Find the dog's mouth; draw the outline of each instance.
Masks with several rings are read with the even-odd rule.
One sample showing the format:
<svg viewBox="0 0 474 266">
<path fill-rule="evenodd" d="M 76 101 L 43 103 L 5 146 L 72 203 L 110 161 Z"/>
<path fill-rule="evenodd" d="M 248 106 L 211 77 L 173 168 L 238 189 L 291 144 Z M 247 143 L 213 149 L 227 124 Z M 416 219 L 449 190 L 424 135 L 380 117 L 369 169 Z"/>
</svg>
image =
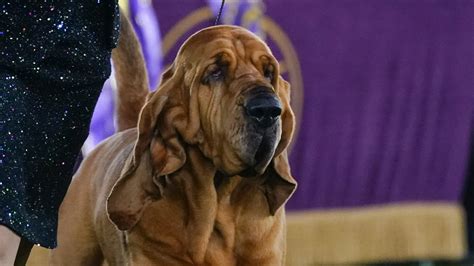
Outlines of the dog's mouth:
<svg viewBox="0 0 474 266">
<path fill-rule="evenodd" d="M 260 86 L 255 88 L 246 96 L 244 103 L 241 107 L 243 124 L 237 127 L 232 133 L 232 146 L 237 151 L 238 159 L 240 160 L 238 173 L 242 176 L 254 176 L 263 174 L 274 155 L 276 147 L 280 140 L 281 136 L 281 122 L 282 104 L 276 95 L 272 92 L 270 88 Z"/>
<path fill-rule="evenodd" d="M 261 141 L 256 153 L 254 157 L 254 160 L 257 166 L 260 164 L 264 163 L 270 159 L 272 157 L 275 150 L 273 136 L 272 137 L 268 137 L 264 136 Z"/>
<path fill-rule="evenodd" d="M 240 175 L 246 177 L 255 176 L 263 173 L 267 167 L 273 157 L 276 147 L 277 140 L 277 136 L 274 129 L 269 132 L 266 132 L 252 140 L 249 145 L 252 145 L 254 148 L 254 152 L 249 157 L 248 167 L 239 174 Z"/>
</svg>

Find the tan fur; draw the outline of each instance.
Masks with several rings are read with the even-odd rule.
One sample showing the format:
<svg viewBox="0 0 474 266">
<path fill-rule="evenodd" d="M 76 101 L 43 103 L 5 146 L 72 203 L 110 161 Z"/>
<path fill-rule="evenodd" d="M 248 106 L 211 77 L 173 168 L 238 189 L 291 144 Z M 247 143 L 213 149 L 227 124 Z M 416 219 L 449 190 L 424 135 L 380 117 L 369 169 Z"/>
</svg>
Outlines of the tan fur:
<svg viewBox="0 0 474 266">
<path fill-rule="evenodd" d="M 145 64 L 138 40 L 131 25 L 125 15 L 120 16 L 121 21 L 120 26 L 121 28 L 119 42 L 117 48 L 112 51 L 112 56 L 117 86 L 116 108 L 117 118 L 116 125 L 117 131 L 121 131 L 130 128 L 136 127 L 139 112 L 144 103 L 149 90 L 147 74 Z"/>
<path fill-rule="evenodd" d="M 289 104 L 289 85 L 276 73 L 274 80 L 264 79 L 262 58 L 277 64 L 267 46 L 251 33 L 239 27 L 220 26 L 209 28 L 195 34 L 182 46 L 174 63 L 163 75 L 159 89 L 148 96 L 139 116 L 137 127 L 119 132 L 99 145 L 84 161 L 77 173 L 61 206 L 57 249 L 53 251 L 51 261 L 52 265 L 100 265 L 105 261 L 110 265 L 283 265 L 285 256 L 285 215 L 283 206 L 297 185 L 290 173 L 286 150 L 294 128 L 294 116 Z M 278 123 L 278 142 L 269 161 L 255 166 L 256 176 L 243 177 L 235 175 L 248 167 L 242 158 L 248 152 L 244 148 L 249 138 L 244 135 L 248 122 L 243 114 L 241 105 L 249 90 L 257 85 L 270 87 L 281 102 L 283 111 Z M 205 85 L 202 80 L 213 53 L 222 50 L 230 65 L 225 80 Z M 118 111 L 125 121 L 133 121 L 134 108 Z M 117 51 L 132 54 L 137 54 L 136 47 Z M 238 39 L 241 43 L 238 48 L 246 53 L 236 53 L 234 43 Z M 126 83 L 125 79 L 138 77 L 123 76 L 122 81 Z M 133 84 L 144 83 L 135 80 Z"/>
</svg>

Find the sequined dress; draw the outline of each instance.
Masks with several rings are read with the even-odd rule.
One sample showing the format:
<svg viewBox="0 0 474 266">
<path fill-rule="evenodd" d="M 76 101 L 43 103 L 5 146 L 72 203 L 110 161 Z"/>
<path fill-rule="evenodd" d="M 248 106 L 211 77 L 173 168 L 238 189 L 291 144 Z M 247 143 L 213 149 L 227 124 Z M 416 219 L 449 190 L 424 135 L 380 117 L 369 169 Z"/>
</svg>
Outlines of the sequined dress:
<svg viewBox="0 0 474 266">
<path fill-rule="evenodd" d="M 116 1 L 7 1 L 0 1 L 0 224 L 4 225 L 31 242 L 50 248 L 55 247 L 58 209 L 72 177 L 73 166 L 88 132 L 91 115 L 103 84 L 110 74 L 110 58 L 111 50 L 116 44 L 118 33 L 118 7 Z"/>
</svg>

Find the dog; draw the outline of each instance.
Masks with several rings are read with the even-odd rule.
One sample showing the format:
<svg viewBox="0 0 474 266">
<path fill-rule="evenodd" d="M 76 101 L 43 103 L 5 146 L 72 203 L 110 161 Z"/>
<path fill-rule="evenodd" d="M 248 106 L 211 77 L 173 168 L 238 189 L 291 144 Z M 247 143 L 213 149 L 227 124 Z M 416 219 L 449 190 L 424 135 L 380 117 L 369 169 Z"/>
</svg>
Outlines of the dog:
<svg viewBox="0 0 474 266">
<path fill-rule="evenodd" d="M 128 21 L 122 16 L 119 44 L 112 54 L 118 83 L 117 133 L 103 142 L 86 157 L 75 176 L 60 208 L 58 234 L 58 247 L 51 253 L 51 265 L 194 265 L 283 265 L 285 260 L 285 216 L 284 205 L 296 188 L 296 182 L 291 174 L 287 156 L 287 149 L 294 130 L 294 115 L 290 106 L 290 86 L 279 74 L 279 64 L 266 44 L 251 32 L 236 26 L 213 26 L 195 33 L 182 45 L 173 63 L 163 74 L 158 90 L 149 93 L 145 67 L 139 44 Z"/>
</svg>

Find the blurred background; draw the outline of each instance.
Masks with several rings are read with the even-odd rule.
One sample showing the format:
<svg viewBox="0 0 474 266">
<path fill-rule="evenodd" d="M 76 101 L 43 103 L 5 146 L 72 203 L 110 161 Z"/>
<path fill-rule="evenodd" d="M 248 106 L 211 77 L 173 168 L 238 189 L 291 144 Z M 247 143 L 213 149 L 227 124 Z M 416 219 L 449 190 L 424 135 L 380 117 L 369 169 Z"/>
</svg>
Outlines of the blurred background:
<svg viewBox="0 0 474 266">
<path fill-rule="evenodd" d="M 226 0 L 221 24 L 236 24 L 253 31 L 268 43 L 281 65 L 283 75 L 292 85 L 292 106 L 297 116 L 297 128 L 290 154 L 292 171 L 300 185 L 288 204 L 288 246 L 287 265 L 343 265 L 358 264 L 393 265 L 474 265 L 470 256 L 474 241 L 474 178 L 473 174 L 474 68 L 474 1 L 459 0 Z M 156 89 L 162 70 L 171 63 L 184 40 L 197 30 L 213 25 L 221 0 L 123 0 L 119 4 L 131 19 L 138 34 L 147 63 L 150 87 Z M 99 142 L 114 133 L 114 80 L 113 75 L 106 83 L 96 108 L 89 137 L 82 150 L 85 155 Z M 47 251 L 36 247 L 28 265 L 46 265 Z"/>
</svg>

